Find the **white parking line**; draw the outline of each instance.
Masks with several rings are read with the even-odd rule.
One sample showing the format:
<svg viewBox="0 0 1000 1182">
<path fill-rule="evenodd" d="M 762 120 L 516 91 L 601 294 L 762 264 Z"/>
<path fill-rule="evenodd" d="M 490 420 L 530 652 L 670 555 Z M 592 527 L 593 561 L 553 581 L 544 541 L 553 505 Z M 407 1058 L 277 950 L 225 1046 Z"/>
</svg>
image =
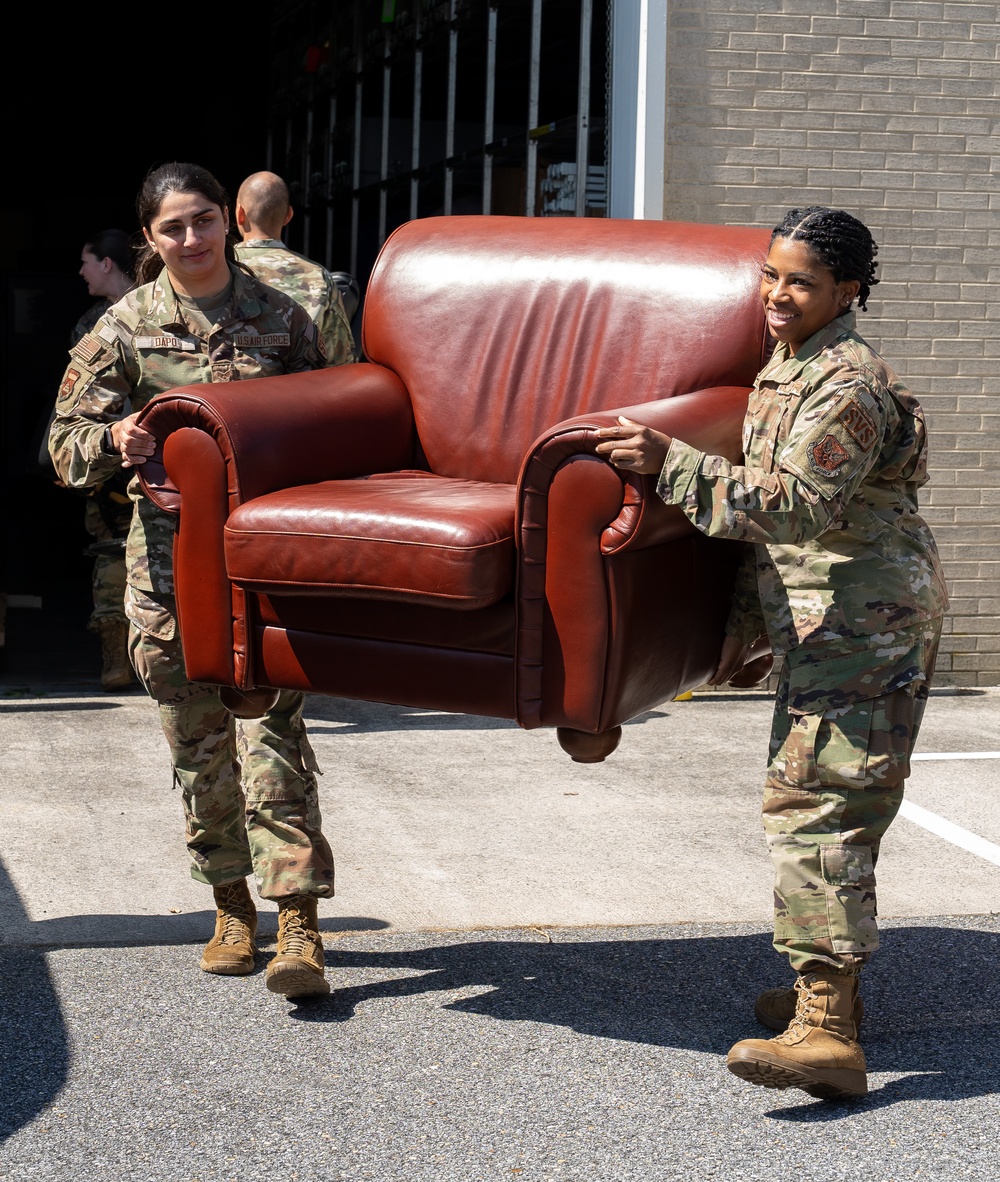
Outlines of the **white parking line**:
<svg viewBox="0 0 1000 1182">
<path fill-rule="evenodd" d="M 987 752 L 934 753 L 915 754 L 911 756 L 911 762 L 915 760 L 959 760 L 982 759 L 1000 759 L 1000 751 L 991 751 Z"/>
<path fill-rule="evenodd" d="M 935 835 L 992 863 L 1000 866 L 1000 846 L 993 843 L 905 799 L 899 810 L 900 815 Z"/>
<path fill-rule="evenodd" d="M 899 813 L 917 825 L 951 843 L 995 864 L 1000 865 L 1000 847 L 918 805 L 904 799 Z M 939 760 L 1000 759 L 1000 751 L 985 752 L 924 753 L 911 755 L 911 761 L 922 760 Z"/>
</svg>

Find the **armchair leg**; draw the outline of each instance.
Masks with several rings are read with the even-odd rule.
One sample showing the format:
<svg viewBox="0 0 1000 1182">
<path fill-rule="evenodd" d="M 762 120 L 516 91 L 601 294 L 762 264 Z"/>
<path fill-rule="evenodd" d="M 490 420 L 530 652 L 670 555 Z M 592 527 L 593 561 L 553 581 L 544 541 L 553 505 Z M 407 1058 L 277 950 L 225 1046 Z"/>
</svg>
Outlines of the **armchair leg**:
<svg viewBox="0 0 1000 1182">
<path fill-rule="evenodd" d="M 619 745 L 622 734 L 621 725 L 599 733 L 592 733 L 564 727 L 556 728 L 557 739 L 561 747 L 575 762 L 586 763 L 596 763 L 604 761 Z"/>
<path fill-rule="evenodd" d="M 220 701 L 228 711 L 239 718 L 252 719 L 261 717 L 277 703 L 279 691 L 270 687 L 260 687 L 245 691 L 229 686 L 220 686 L 219 691 Z"/>
</svg>

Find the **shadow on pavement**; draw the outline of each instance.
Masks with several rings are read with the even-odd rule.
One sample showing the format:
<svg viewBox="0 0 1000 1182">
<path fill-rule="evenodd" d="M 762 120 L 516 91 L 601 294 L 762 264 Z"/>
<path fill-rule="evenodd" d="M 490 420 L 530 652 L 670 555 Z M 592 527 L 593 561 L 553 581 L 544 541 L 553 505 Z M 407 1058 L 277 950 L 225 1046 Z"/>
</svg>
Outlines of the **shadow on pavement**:
<svg viewBox="0 0 1000 1182">
<path fill-rule="evenodd" d="M 734 1040 L 768 1035 L 752 1020 L 751 1001 L 759 990 L 787 979 L 766 933 L 719 936 L 693 928 L 682 938 L 629 937 L 588 939 L 585 931 L 536 930 L 543 939 L 522 939 L 520 931 L 444 944 L 448 936 L 429 936 L 425 948 L 399 948 L 419 937 L 375 934 L 382 921 L 359 917 L 333 919 L 327 929 L 345 937 L 326 950 L 333 994 L 294 1004 L 289 1016 L 305 1022 L 348 1022 L 361 1005 L 430 993 L 443 994 L 441 1009 L 472 1016 L 572 1029 L 582 1035 L 711 1054 L 722 1057 Z M 979 928 L 903 925 L 883 930 L 883 947 L 864 977 L 865 1012 L 864 1045 L 872 1073 L 900 1074 L 861 1100 L 841 1104 L 813 1101 L 796 1091 L 773 1096 L 787 1103 L 768 1112 L 769 1117 L 802 1123 L 825 1123 L 905 1101 L 951 1100 L 987 1095 L 1000 1089 L 1000 981 L 995 970 L 1000 952 L 1000 920 L 983 920 Z M 69 1037 L 42 948 L 15 944 L 0 950 L 0 1140 L 30 1121 L 52 1103 L 68 1077 Z M 130 919 L 158 922 L 159 943 L 172 942 L 174 917 L 130 917 L 104 916 L 107 939 L 98 946 L 125 946 L 121 923 Z M 0 869 L 0 895 L 7 915 L 19 901 L 7 876 Z M 337 987 L 349 971 L 355 979 L 360 972 L 380 979 Z M 21 918 L 36 937 L 46 922 L 33 923 Z M 351 949 L 352 932 L 357 940 L 367 947 Z"/>
<path fill-rule="evenodd" d="M 354 699 L 342 699 L 313 694 L 307 694 L 305 716 L 308 731 L 311 735 L 322 734 L 340 735 L 431 731 L 480 731 L 493 730 L 520 731 L 519 725 L 512 719 L 457 713 L 381 703 L 370 703 Z M 669 717 L 668 710 L 660 709 L 646 712 L 624 722 L 623 727 L 638 727 L 653 719 Z M 545 728 L 555 740 L 554 728 Z"/>
<path fill-rule="evenodd" d="M 65 916 L 44 920 L 31 921 L 24 918 L 21 924 L 10 924 L 15 934 L 11 941 L 49 950 L 59 948 L 175 946 L 206 943 L 213 933 L 216 915 L 214 909 L 161 915 L 90 914 L 83 916 Z M 363 916 L 320 916 L 320 931 L 333 935 L 379 931 L 389 927 L 385 921 Z M 277 933 L 277 911 L 259 910 L 259 939 L 266 942 Z M 0 877 L 0 903 L 10 888 Z"/>
<path fill-rule="evenodd" d="M 708 936 L 677 939 L 559 940 L 555 942 L 495 941 L 470 942 L 403 952 L 357 952 L 336 948 L 326 954 L 335 991 L 328 997 L 298 1004 L 292 1015 L 304 1021 L 347 1021 L 364 1002 L 431 992 L 478 990 L 478 994 L 445 1003 L 446 1009 L 503 1020 L 565 1026 L 586 1035 L 724 1055 L 733 1042 L 745 1037 L 770 1037 L 752 1018 L 751 1004 L 758 991 L 790 979 L 770 945 L 770 935 Z M 1000 923 L 994 931 L 928 926 L 901 926 L 882 931 L 882 948 L 863 978 L 866 1009 L 864 1044 L 871 1073 L 909 1073 L 848 1106 L 810 1101 L 799 1091 L 782 1094 L 804 1103 L 769 1112 L 772 1117 L 801 1121 L 824 1121 L 906 1100 L 956 1099 L 1000 1092 Z M 387 971 L 392 978 L 337 990 L 337 970 L 350 967 Z M 400 969 L 421 975 L 398 976 Z"/>
<path fill-rule="evenodd" d="M 44 952 L 36 948 L 0 947 L 0 1122 L 0 1139 L 5 1138 L 27 1123 L 52 1102 L 67 1078 L 69 1062 L 68 1038 L 57 995 L 49 973 Z M 3 918 L 25 919 L 19 897 L 0 862 L 0 894 Z"/>
</svg>

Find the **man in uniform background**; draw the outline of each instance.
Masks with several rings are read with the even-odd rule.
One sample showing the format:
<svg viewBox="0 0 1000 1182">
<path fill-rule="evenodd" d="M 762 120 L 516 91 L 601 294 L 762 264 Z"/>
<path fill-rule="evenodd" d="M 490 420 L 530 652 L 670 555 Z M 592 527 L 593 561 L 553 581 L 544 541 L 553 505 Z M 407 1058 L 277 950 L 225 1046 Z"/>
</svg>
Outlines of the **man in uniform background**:
<svg viewBox="0 0 1000 1182">
<path fill-rule="evenodd" d="M 263 170 L 247 177 L 240 186 L 236 201 L 236 222 L 243 241 L 236 249 L 238 259 L 249 267 L 260 281 L 285 293 L 304 307 L 316 324 L 326 346 L 327 364 L 331 366 L 355 360 L 355 348 L 349 322 L 357 305 L 357 283 L 349 276 L 331 273 L 323 266 L 291 250 L 281 240 L 281 232 L 293 216 L 287 185 L 280 176 Z M 345 306 L 345 293 L 352 306 Z M 338 278 L 343 280 L 343 291 L 338 284 Z"/>
</svg>

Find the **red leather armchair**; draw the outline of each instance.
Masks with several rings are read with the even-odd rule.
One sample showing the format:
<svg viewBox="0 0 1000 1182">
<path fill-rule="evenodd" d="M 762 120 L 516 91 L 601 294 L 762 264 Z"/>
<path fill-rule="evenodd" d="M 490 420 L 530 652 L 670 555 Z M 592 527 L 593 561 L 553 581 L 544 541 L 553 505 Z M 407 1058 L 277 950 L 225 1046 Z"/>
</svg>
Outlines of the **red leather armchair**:
<svg viewBox="0 0 1000 1182">
<path fill-rule="evenodd" d="M 737 544 L 707 540 L 655 495 L 655 480 L 622 474 L 594 454 L 595 430 L 622 412 L 709 452 L 737 459 L 748 390 L 764 359 L 766 336 L 757 290 L 768 234 L 760 230 L 677 223 L 477 216 L 428 218 L 405 224 L 387 240 L 371 276 L 362 323 L 366 363 L 307 374 L 178 388 L 152 401 L 141 417 L 162 445 L 139 472 L 148 496 L 176 513 L 175 576 L 182 641 L 190 677 L 228 687 L 232 708 L 252 714 L 270 686 L 512 719 L 524 727 L 556 726 L 566 751 L 582 762 L 602 759 L 617 745 L 621 723 L 705 681 L 716 666 L 738 553 Z"/>
</svg>

